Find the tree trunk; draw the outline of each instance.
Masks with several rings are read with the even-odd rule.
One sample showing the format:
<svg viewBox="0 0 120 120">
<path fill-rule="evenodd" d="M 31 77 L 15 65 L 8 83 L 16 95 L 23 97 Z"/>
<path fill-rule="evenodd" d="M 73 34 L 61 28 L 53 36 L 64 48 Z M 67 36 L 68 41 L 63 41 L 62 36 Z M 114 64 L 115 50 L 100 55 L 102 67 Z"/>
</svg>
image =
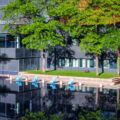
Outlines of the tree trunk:
<svg viewBox="0 0 120 120">
<path fill-rule="evenodd" d="M 100 75 L 99 74 L 99 63 L 98 58 L 98 54 L 96 54 L 96 76 Z"/>
<path fill-rule="evenodd" d="M 120 75 L 120 53 L 118 48 L 117 51 L 117 75 Z"/>
<path fill-rule="evenodd" d="M 46 72 L 46 53 L 45 49 L 43 49 L 42 54 L 42 72 Z"/>
<path fill-rule="evenodd" d="M 54 70 L 56 70 L 56 45 L 54 48 Z"/>
</svg>

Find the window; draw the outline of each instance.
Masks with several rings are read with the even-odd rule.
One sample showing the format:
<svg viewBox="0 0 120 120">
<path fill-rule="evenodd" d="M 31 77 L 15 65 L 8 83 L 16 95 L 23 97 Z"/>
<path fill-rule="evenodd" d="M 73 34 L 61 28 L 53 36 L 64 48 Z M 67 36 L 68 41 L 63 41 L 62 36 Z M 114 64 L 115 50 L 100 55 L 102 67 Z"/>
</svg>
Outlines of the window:
<svg viewBox="0 0 120 120">
<path fill-rule="evenodd" d="M 82 59 L 82 67 L 85 68 L 86 66 L 86 59 Z"/>
<path fill-rule="evenodd" d="M 73 67 L 78 67 L 79 66 L 78 63 L 78 59 L 73 59 Z"/>
<path fill-rule="evenodd" d="M 32 58 L 31 61 L 31 69 L 34 70 L 38 68 L 39 64 L 39 59 L 37 58 Z"/>
<path fill-rule="evenodd" d="M 64 67 L 65 65 L 65 59 L 63 57 L 61 60 L 61 66 Z"/>
<path fill-rule="evenodd" d="M 33 70 L 39 69 L 39 60 L 41 59 L 37 58 L 31 58 L 27 59 L 20 59 L 19 62 L 19 69 L 20 71 Z"/>
<path fill-rule="evenodd" d="M 85 59 L 80 59 L 80 67 L 85 68 L 87 64 L 87 62 L 90 62 Z M 89 66 L 89 63 L 88 64 Z"/>
<path fill-rule="evenodd" d="M 90 59 L 90 68 L 94 68 L 94 59 Z"/>
<path fill-rule="evenodd" d="M 80 59 L 80 67 L 82 67 L 82 63 L 83 65 L 82 60 L 82 59 Z"/>
<path fill-rule="evenodd" d="M 117 67 L 117 61 L 110 61 L 110 68 L 112 69 L 116 69 Z"/>
<path fill-rule="evenodd" d="M 104 67 L 105 68 L 109 68 L 109 60 L 105 60 L 103 61 Z"/>
<path fill-rule="evenodd" d="M 66 58 L 65 61 L 65 67 L 69 67 L 69 59 Z"/>
<path fill-rule="evenodd" d="M 6 38 L 6 44 L 7 46 L 5 47 L 10 48 L 15 48 L 16 46 L 16 41 L 15 37 L 11 36 L 12 35 L 7 35 Z"/>
<path fill-rule="evenodd" d="M 16 46 L 16 41 L 15 37 L 12 36 L 8 34 L 4 34 L 0 33 L 0 47 L 3 48 L 15 48 Z"/>
<path fill-rule="evenodd" d="M 73 67 L 73 60 L 71 59 L 69 59 L 69 67 Z"/>
<path fill-rule="evenodd" d="M 59 67 L 61 67 L 61 59 L 59 59 Z"/>
<path fill-rule="evenodd" d="M 88 58 L 86 61 L 86 67 L 89 68 L 90 68 L 90 60 Z"/>
<path fill-rule="evenodd" d="M 76 62 L 75 64 L 76 60 L 74 58 L 73 61 L 73 67 L 76 67 Z"/>
<path fill-rule="evenodd" d="M 5 103 L 0 103 L 0 115 L 5 116 L 6 112 L 5 114 L 6 111 L 5 110 Z"/>
<path fill-rule="evenodd" d="M 51 60 L 50 58 L 47 58 L 47 68 L 50 68 Z"/>
<path fill-rule="evenodd" d="M 6 110 L 7 108 L 6 112 L 7 110 L 7 116 L 13 117 L 15 114 L 15 105 L 13 104 L 6 104 Z"/>
<path fill-rule="evenodd" d="M 102 68 L 104 64 L 102 60 L 99 60 L 99 68 Z"/>
<path fill-rule="evenodd" d="M 20 71 L 24 71 L 24 59 L 20 59 L 19 62 L 19 69 Z"/>
<path fill-rule="evenodd" d="M 0 47 L 3 48 L 6 46 L 6 41 L 5 43 L 6 39 L 5 41 L 6 35 L 7 34 L 0 34 Z"/>
</svg>

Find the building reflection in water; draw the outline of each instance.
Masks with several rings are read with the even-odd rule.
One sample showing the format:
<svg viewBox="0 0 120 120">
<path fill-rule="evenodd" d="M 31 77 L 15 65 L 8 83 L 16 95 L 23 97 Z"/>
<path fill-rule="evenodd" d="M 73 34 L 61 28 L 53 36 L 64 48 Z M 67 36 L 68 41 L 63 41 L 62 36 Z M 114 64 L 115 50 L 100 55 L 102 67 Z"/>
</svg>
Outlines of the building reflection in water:
<svg viewBox="0 0 120 120">
<path fill-rule="evenodd" d="M 6 80 L 1 80 L 0 83 L 0 116 L 5 118 L 19 118 L 19 117 L 24 115 L 26 110 L 27 109 L 32 112 L 34 112 L 41 111 L 42 107 L 42 86 L 40 83 L 38 88 L 35 88 L 30 82 L 28 85 L 22 84 L 24 85 L 19 87 L 14 81 L 13 84 L 11 84 Z M 61 89 L 57 84 L 56 88 L 58 88 L 54 90 L 48 85 L 46 85 L 45 98 L 45 110 L 48 111 L 46 112 L 51 114 L 54 113 L 58 113 L 71 114 L 75 114 L 79 113 L 82 109 L 95 110 L 96 98 L 96 88 L 88 87 L 82 87 L 82 89 L 78 89 L 80 88 L 77 86 L 74 87 L 74 91 L 70 91 L 67 86 L 63 86 Z M 107 89 L 103 89 L 101 93 L 99 90 L 98 95 L 98 108 L 96 109 L 99 109 L 107 113 L 115 113 L 117 104 L 117 90 Z"/>
<path fill-rule="evenodd" d="M 14 81 L 13 84 L 10 84 L 9 81 L 5 80 L 1 80 L 0 83 L 0 116 L 2 117 L 13 118 L 17 118 L 25 114 L 25 111 L 28 109 L 30 111 L 36 112 L 41 110 L 41 95 L 40 91 L 41 92 L 40 88 L 37 88 L 37 89 L 29 83 L 27 86 L 24 83 L 23 86 L 19 87 Z"/>
</svg>

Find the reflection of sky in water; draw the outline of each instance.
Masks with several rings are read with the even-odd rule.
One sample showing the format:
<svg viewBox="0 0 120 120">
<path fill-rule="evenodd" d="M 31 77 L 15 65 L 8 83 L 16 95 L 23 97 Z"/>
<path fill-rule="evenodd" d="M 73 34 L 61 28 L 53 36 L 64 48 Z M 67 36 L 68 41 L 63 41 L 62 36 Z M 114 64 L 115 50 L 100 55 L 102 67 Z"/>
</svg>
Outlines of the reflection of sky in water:
<svg viewBox="0 0 120 120">
<path fill-rule="evenodd" d="M 87 109 L 93 110 L 95 106 L 96 90 L 96 88 L 82 86 L 82 88 L 78 87 L 80 86 L 67 85 L 63 85 L 63 87 L 61 88 L 57 85 L 53 84 L 50 84 L 46 85 L 46 110 L 51 113 L 63 113 L 74 113 L 75 111 L 79 111 L 84 108 Z M 42 85 L 38 83 L 38 87 L 36 87 L 30 83 L 26 86 L 23 82 L 22 84 L 23 85 L 19 87 L 14 81 L 13 84 L 10 84 L 9 81 L 2 81 L 1 79 L 0 84 L 0 116 L 6 116 L 12 117 L 18 115 L 22 115 L 25 113 L 25 109 L 29 109 L 31 111 L 36 111 L 34 112 L 41 110 L 42 92 L 42 88 L 41 90 Z M 102 92 L 99 92 L 99 99 L 98 97 L 99 108 L 105 112 L 115 112 L 116 104 L 116 99 L 117 93 L 116 95 L 116 90 L 108 89 L 103 89 Z M 69 87 L 69 86 L 72 88 L 71 90 Z"/>
</svg>

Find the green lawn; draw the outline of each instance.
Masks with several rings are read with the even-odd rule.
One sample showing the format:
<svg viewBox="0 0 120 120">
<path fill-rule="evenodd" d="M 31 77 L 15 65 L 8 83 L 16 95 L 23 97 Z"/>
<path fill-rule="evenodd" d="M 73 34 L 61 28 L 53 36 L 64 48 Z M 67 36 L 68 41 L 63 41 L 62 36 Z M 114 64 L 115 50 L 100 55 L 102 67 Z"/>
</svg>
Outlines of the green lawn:
<svg viewBox="0 0 120 120">
<path fill-rule="evenodd" d="M 97 77 L 95 72 L 91 72 L 87 73 L 78 71 L 61 71 L 55 70 L 47 71 L 44 73 L 40 70 L 34 70 L 32 71 L 27 71 L 27 73 L 32 74 L 38 74 L 53 75 L 68 76 L 80 77 L 84 77 L 99 78 L 109 78 L 118 77 L 116 74 L 112 73 L 100 73 L 99 77 L 98 75 Z"/>
</svg>

